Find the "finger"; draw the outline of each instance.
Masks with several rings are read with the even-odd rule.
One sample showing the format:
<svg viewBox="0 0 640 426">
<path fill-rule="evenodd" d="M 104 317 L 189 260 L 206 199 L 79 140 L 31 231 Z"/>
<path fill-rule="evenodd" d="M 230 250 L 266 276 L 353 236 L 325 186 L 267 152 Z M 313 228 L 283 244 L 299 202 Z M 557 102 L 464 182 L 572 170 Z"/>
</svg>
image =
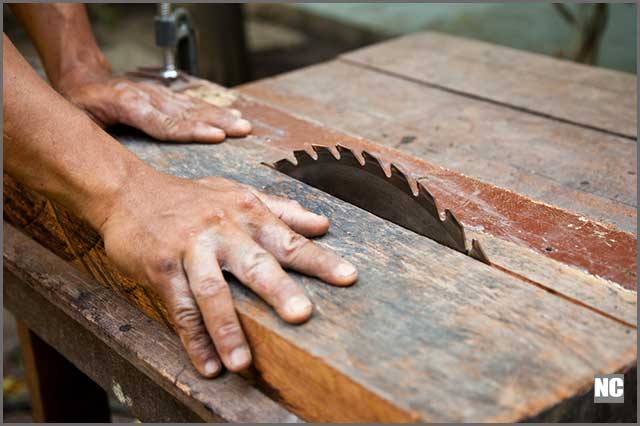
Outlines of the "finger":
<svg viewBox="0 0 640 426">
<path fill-rule="evenodd" d="M 141 105 L 138 103 L 128 107 L 129 113 L 124 115 L 122 122 L 132 126 L 138 128 L 156 139 L 164 141 L 189 142 L 203 142 L 214 143 L 221 142 L 225 137 L 225 132 L 209 123 L 202 121 L 183 119 L 168 115 L 163 112 L 158 110 L 149 104 Z"/>
<path fill-rule="evenodd" d="M 218 265 L 215 252 L 207 235 L 200 236 L 193 248 L 187 252 L 184 262 L 191 290 L 200 309 L 206 327 L 225 366 L 230 370 L 236 372 L 246 369 L 251 364 L 251 354 L 236 313 L 229 288 Z"/>
<path fill-rule="evenodd" d="M 341 286 L 352 285 L 357 279 L 357 271 L 355 267 L 332 251 L 318 245 L 292 230 L 281 221 L 272 216 L 272 220 L 262 219 L 267 222 L 261 227 L 256 227 L 255 240 L 275 257 L 281 265 L 308 275 L 317 277 L 330 284 Z"/>
<path fill-rule="evenodd" d="M 248 135 L 252 129 L 251 123 L 239 116 L 230 109 L 221 108 L 199 99 L 193 99 L 194 105 L 184 114 L 191 119 L 207 122 L 222 129 L 228 136 L 235 137 L 242 137 Z"/>
<path fill-rule="evenodd" d="M 221 364 L 214 346 L 208 333 L 197 305 L 193 298 L 184 271 L 180 272 L 174 276 L 161 278 L 162 282 L 157 282 L 155 287 L 159 290 L 160 295 L 168 310 L 169 314 L 184 347 L 192 363 L 201 375 L 208 377 L 216 377 L 222 369 Z"/>
<path fill-rule="evenodd" d="M 311 303 L 300 286 L 293 281 L 282 269 L 274 257 L 262 248 L 239 228 L 225 238 L 226 245 L 221 253 L 224 268 L 230 271 L 237 279 L 250 288 L 272 306 L 285 321 L 292 323 L 298 323 L 306 321 L 311 315 L 313 307 Z"/>
<path fill-rule="evenodd" d="M 265 204 L 274 215 L 280 219 L 296 232 L 308 237 L 314 237 L 323 235 L 329 230 L 329 221 L 326 217 L 310 212 L 304 208 L 296 201 L 266 194 L 249 187 L 252 192 Z"/>
</svg>

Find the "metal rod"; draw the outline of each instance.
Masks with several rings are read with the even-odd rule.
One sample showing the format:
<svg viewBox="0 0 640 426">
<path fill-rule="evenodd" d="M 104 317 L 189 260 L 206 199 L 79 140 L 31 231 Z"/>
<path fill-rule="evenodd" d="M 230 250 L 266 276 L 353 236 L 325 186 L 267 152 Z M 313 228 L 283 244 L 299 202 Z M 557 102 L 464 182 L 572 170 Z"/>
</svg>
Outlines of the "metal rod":
<svg viewBox="0 0 640 426">
<path fill-rule="evenodd" d="M 162 73 L 164 78 L 173 79 L 178 76 L 175 63 L 175 53 L 174 48 L 170 47 L 164 47 L 164 69 Z M 161 17 L 166 18 L 170 16 L 172 7 L 171 3 L 158 3 L 158 12 Z"/>
</svg>

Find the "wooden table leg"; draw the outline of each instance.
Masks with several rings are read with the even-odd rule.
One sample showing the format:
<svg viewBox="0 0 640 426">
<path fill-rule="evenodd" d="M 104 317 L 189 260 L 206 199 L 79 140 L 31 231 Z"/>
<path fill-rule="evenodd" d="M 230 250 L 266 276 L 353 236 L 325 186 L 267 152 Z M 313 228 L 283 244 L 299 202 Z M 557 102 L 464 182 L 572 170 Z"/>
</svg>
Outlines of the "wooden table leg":
<svg viewBox="0 0 640 426">
<path fill-rule="evenodd" d="M 21 348 L 29 390 L 32 402 L 33 418 L 35 422 L 110 422 L 111 418 L 107 393 L 99 386 L 54 349 L 34 333 L 22 322 L 18 320 L 17 325 Z"/>
</svg>

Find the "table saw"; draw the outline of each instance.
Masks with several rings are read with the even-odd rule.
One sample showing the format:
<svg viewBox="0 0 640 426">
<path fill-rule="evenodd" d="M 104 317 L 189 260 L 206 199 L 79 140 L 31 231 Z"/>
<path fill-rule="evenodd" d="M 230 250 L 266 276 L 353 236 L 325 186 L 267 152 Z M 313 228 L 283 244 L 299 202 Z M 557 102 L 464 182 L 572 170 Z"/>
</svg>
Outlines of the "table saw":
<svg viewBox="0 0 640 426">
<path fill-rule="evenodd" d="M 488 421 L 630 419 L 636 416 L 637 318 L 636 153 L 636 77 L 435 33 L 419 33 L 352 52 L 329 62 L 229 90 L 195 78 L 172 88 L 219 105 L 239 109 L 255 128 L 250 136 L 218 145 L 161 143 L 122 128 L 113 134 L 142 159 L 163 172 L 191 178 L 217 174 L 296 201 L 331 220 L 331 231 L 317 241 L 357 265 L 361 278 L 352 288 L 335 288 L 293 273 L 316 306 L 313 318 L 303 326 L 287 325 L 249 290 L 232 281 L 235 305 L 254 354 L 255 367 L 242 377 L 228 374 L 212 382 L 199 378 L 181 350 L 158 296 L 118 272 L 110 263 L 98 234 L 67 211 L 4 176 L 4 239 L 5 305 L 36 335 L 57 350 L 93 380 L 123 400 L 142 420 L 315 421 Z M 594 374 L 625 373 L 625 404 L 593 404 Z M 96 354 L 113 351 L 113 359 L 98 354 L 102 367 L 67 341 L 58 324 L 68 324 Z M 152 387 L 176 404 L 158 408 L 143 391 Z M 394 192 L 375 193 L 386 179 L 400 179 L 401 206 Z M 403 218 L 431 214 L 425 230 Z M 358 174 L 374 162 L 377 168 L 364 180 Z M 339 161 L 350 162 L 349 173 L 335 172 Z M 427 204 L 412 205 L 414 198 L 426 193 Z M 38 312 L 48 312 L 60 322 L 45 321 Z M 371 198 L 387 201 L 371 206 Z"/>
</svg>

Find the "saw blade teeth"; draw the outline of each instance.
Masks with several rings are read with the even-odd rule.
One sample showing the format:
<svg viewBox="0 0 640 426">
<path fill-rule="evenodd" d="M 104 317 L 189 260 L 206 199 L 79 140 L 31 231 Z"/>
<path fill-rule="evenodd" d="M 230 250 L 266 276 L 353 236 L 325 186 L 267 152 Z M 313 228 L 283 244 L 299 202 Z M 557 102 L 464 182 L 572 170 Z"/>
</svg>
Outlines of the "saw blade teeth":
<svg viewBox="0 0 640 426">
<path fill-rule="evenodd" d="M 488 265 L 492 265 L 488 257 L 485 252 L 482 248 L 479 241 L 473 238 L 471 245 L 468 255 Z"/>
<path fill-rule="evenodd" d="M 412 187 L 409 177 L 399 168 L 394 164 L 393 163 L 390 165 L 391 175 L 395 176 L 401 179 L 404 184 L 406 184 L 406 187 L 404 189 L 410 193 L 415 196 L 416 195 L 414 190 Z"/>
<path fill-rule="evenodd" d="M 465 235 L 463 226 L 449 209 L 445 209 L 445 219 L 443 224 L 447 229 L 455 241 L 456 246 L 455 249 L 464 253 L 467 252 Z"/>
<path fill-rule="evenodd" d="M 424 185 L 423 183 L 419 182 L 417 183 L 418 189 L 418 194 L 417 196 L 421 203 L 421 205 L 425 206 L 429 211 L 431 215 L 440 219 L 440 215 L 437 200 Z"/>
<path fill-rule="evenodd" d="M 364 167 L 366 163 L 366 161 L 362 153 L 362 151 L 358 151 L 352 150 L 352 153 L 360 165 Z"/>
<path fill-rule="evenodd" d="M 294 152 L 294 156 L 297 162 L 297 165 L 303 164 L 309 161 L 315 161 L 306 150 L 297 150 L 295 151 Z"/>
<path fill-rule="evenodd" d="M 373 155 L 368 152 L 363 150 L 361 154 L 365 162 L 365 165 L 368 164 L 374 165 L 384 172 L 384 169 L 381 162 L 380 161 L 377 156 Z"/>
<path fill-rule="evenodd" d="M 287 173 L 293 170 L 296 166 L 296 164 L 291 161 L 290 160 L 285 158 L 277 161 L 272 164 L 271 166 L 277 170 L 282 172 L 286 174 Z"/>
<path fill-rule="evenodd" d="M 441 213 L 436 199 L 423 182 L 415 179 L 395 164 L 385 159 L 384 155 L 363 150 L 353 150 L 343 145 L 325 145 L 304 144 L 304 150 L 293 151 L 293 157 L 289 156 L 275 162 L 271 166 L 282 172 L 375 214 L 457 251 L 487 264 L 491 264 L 486 254 L 478 241 L 472 240 L 467 244 L 464 227 L 450 210 L 446 209 Z M 402 210 L 389 212 L 388 199 L 399 200 L 399 206 Z M 372 196 L 363 198 L 358 192 L 365 188 Z M 407 209 L 407 206 L 415 207 L 415 213 Z M 382 185 L 378 193 L 375 185 Z M 400 192 L 405 195 L 393 194 L 393 191 Z M 382 183 L 376 178 L 382 178 Z M 351 190 L 348 189 L 351 182 Z"/>
<path fill-rule="evenodd" d="M 340 155 L 339 159 L 355 159 L 361 167 L 365 165 L 365 160 L 362 153 L 350 148 L 343 145 L 337 144 L 336 148 Z"/>
<path fill-rule="evenodd" d="M 337 147 L 340 153 L 340 161 L 346 162 L 350 161 L 352 162 L 356 162 L 361 165 L 363 165 L 362 163 L 351 149 L 340 145 L 337 146 Z"/>
<path fill-rule="evenodd" d="M 311 145 L 312 150 L 313 150 L 317 157 L 321 156 L 328 155 L 328 154 L 335 158 L 335 156 L 331 150 L 327 146 L 319 145 Z"/>
<path fill-rule="evenodd" d="M 352 151 L 348 148 L 340 144 L 336 144 L 335 149 L 336 147 L 337 152 L 341 155 L 342 155 L 342 153 L 346 151 L 350 152 Z"/>
<path fill-rule="evenodd" d="M 328 148 L 334 159 L 339 160 L 340 160 L 340 154 L 336 146 L 329 146 Z"/>
<path fill-rule="evenodd" d="M 313 145 L 309 144 L 304 144 L 304 149 L 307 154 L 314 160 L 317 161 L 318 159 L 318 154 L 315 149 Z"/>
</svg>

